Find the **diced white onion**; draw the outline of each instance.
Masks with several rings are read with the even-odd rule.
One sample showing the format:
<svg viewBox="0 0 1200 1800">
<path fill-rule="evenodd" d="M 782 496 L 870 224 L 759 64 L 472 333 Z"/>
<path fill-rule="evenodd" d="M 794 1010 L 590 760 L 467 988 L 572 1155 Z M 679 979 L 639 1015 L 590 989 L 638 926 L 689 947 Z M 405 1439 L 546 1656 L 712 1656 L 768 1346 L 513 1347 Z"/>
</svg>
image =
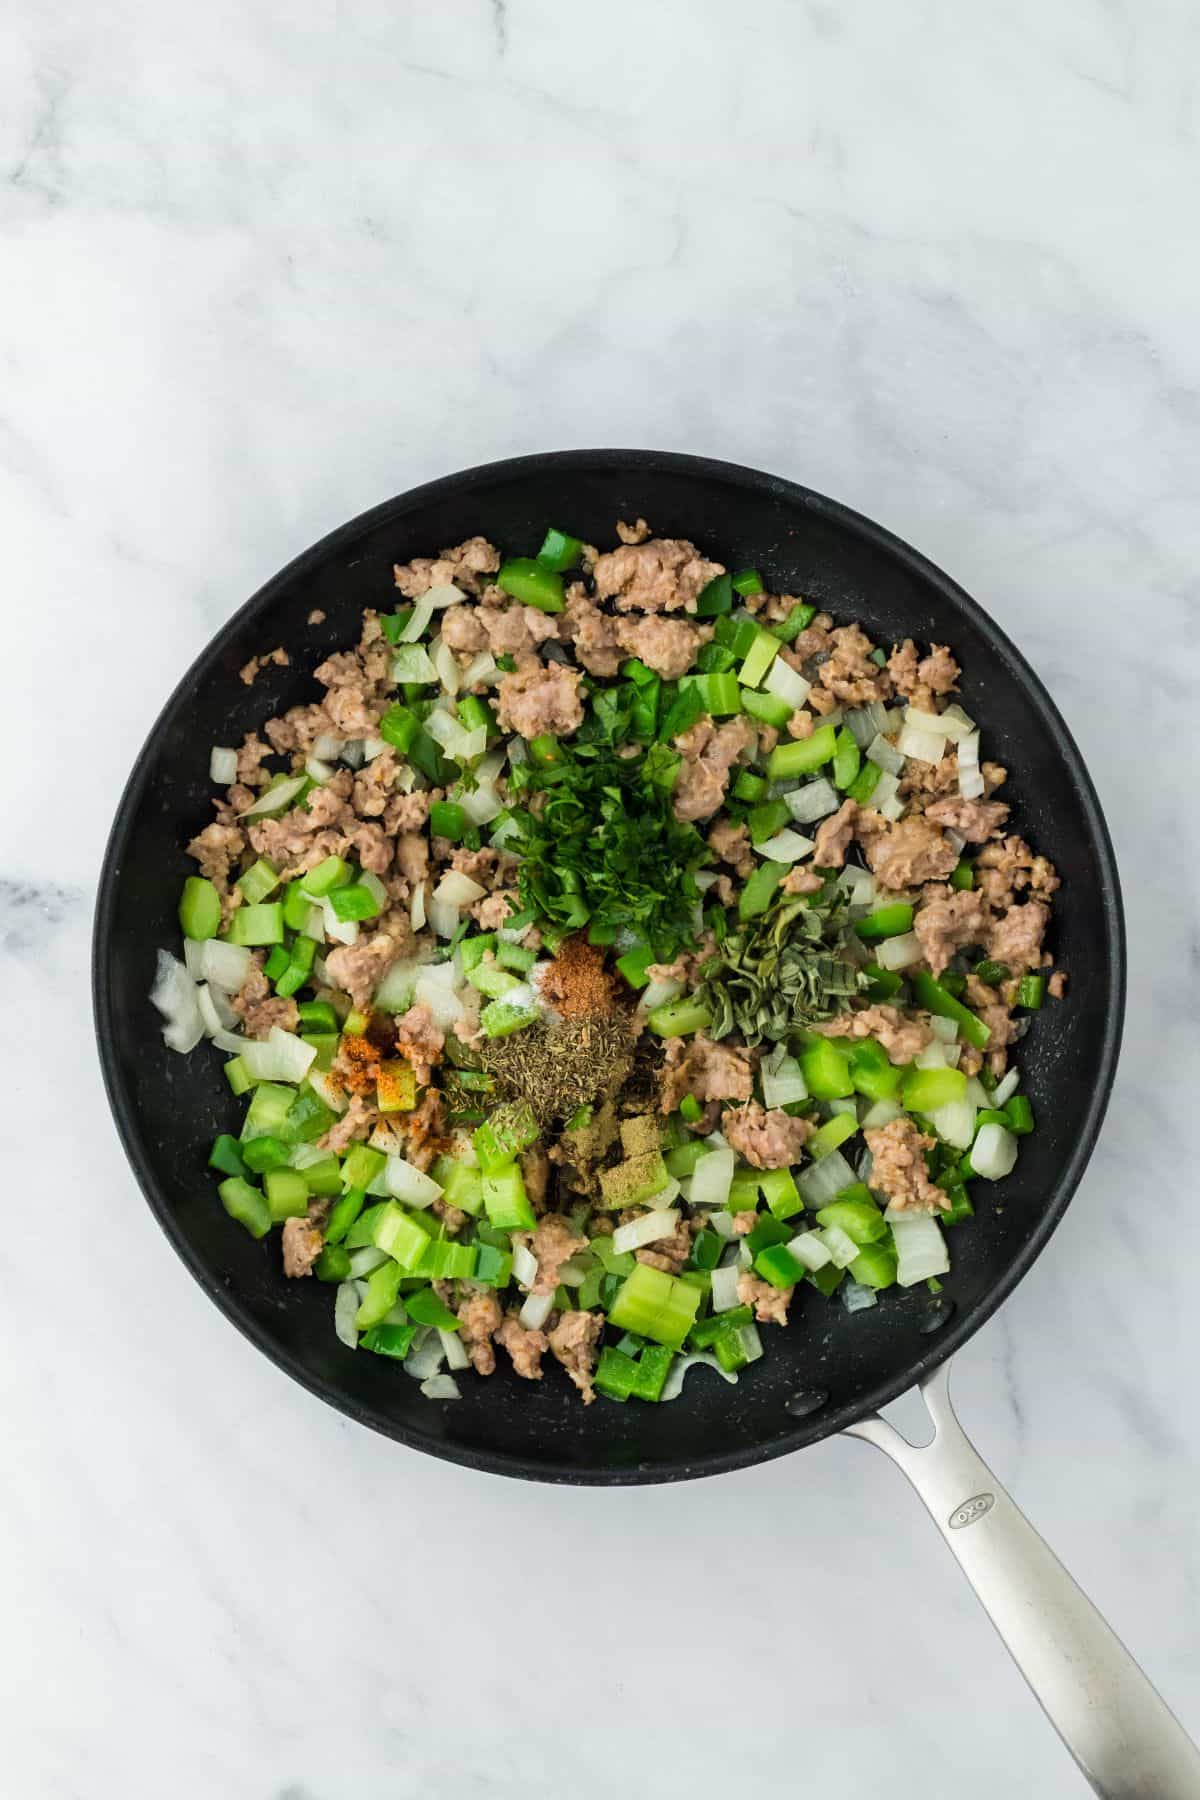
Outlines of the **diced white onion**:
<svg viewBox="0 0 1200 1800">
<path fill-rule="evenodd" d="M 943 1068 L 947 1066 L 946 1047 L 939 1037 L 936 1037 L 921 1049 L 914 1060 L 915 1067 L 922 1069 Z"/>
<path fill-rule="evenodd" d="M 827 779 L 820 777 L 801 786 L 782 796 L 794 821 L 799 824 L 809 824 L 836 811 L 841 803 L 841 797 Z"/>
<path fill-rule="evenodd" d="M 882 817 L 891 822 L 899 822 L 905 811 L 905 803 L 896 795 L 876 805 L 876 809 Z"/>
<path fill-rule="evenodd" d="M 236 749 L 214 746 L 210 753 L 209 775 L 212 782 L 217 785 L 228 786 L 236 783 L 238 754 Z"/>
<path fill-rule="evenodd" d="M 808 855 L 814 848 L 814 840 L 808 837 L 785 828 L 769 839 L 759 844 L 755 848 L 757 854 L 771 861 L 782 864 L 791 864 Z"/>
<path fill-rule="evenodd" d="M 960 797 L 970 800 L 982 798 L 986 793 L 986 782 L 981 770 L 977 768 L 960 768 L 958 776 L 958 785 Z"/>
<path fill-rule="evenodd" d="M 429 588 L 421 598 L 420 604 L 425 604 L 434 612 L 462 602 L 466 595 L 453 583 L 442 583 Z"/>
<path fill-rule="evenodd" d="M 729 1242 L 736 1236 L 734 1229 L 732 1216 L 728 1211 L 716 1210 L 709 1215 L 708 1224 L 724 1241 Z M 681 1183 L 681 1192 L 686 1202 L 690 1205 L 690 1180 Z"/>
<path fill-rule="evenodd" d="M 754 1256 L 745 1238 L 739 1238 L 737 1249 L 737 1265 L 740 1271 L 750 1271 L 753 1266 Z"/>
<path fill-rule="evenodd" d="M 340 758 L 345 747 L 343 738 L 330 733 L 322 733 L 314 740 L 311 752 L 312 756 L 322 761 L 329 762 Z"/>
<path fill-rule="evenodd" d="M 420 1391 L 423 1397 L 428 1400 L 456 1401 L 462 1398 L 460 1386 L 451 1374 L 443 1372 L 434 1375 L 424 1380 L 420 1385 Z"/>
<path fill-rule="evenodd" d="M 388 1157 L 384 1170 L 387 1191 L 396 1199 L 411 1207 L 423 1210 L 442 1194 L 441 1186 L 429 1175 L 401 1157 L 392 1155 Z"/>
<path fill-rule="evenodd" d="M 513 1274 L 518 1284 L 528 1290 L 537 1282 L 539 1268 L 537 1259 L 527 1245 L 514 1245 L 512 1252 Z"/>
<path fill-rule="evenodd" d="M 673 978 L 650 981 L 640 995 L 638 1003 L 642 1010 L 648 1012 L 670 1001 L 682 994 L 684 987 L 684 982 Z"/>
<path fill-rule="evenodd" d="M 456 760 L 462 762 L 473 761 L 486 747 L 486 726 L 468 729 L 445 710 L 433 710 L 425 720 L 425 730 Z"/>
<path fill-rule="evenodd" d="M 904 769 L 905 755 L 881 734 L 877 734 L 868 747 L 866 753 L 867 759 L 888 773 L 898 777 Z"/>
<path fill-rule="evenodd" d="M 150 1000 L 166 1021 L 163 1031 L 164 1042 L 172 1049 L 182 1054 L 190 1052 L 204 1035 L 204 1023 L 196 993 L 196 985 L 184 964 L 161 949 L 158 953 L 155 980 L 150 993 Z"/>
<path fill-rule="evenodd" d="M 727 1203 L 734 1172 L 735 1160 L 733 1150 L 726 1147 L 711 1151 L 697 1160 L 692 1175 L 691 1202 L 693 1206 L 724 1207 Z"/>
<path fill-rule="evenodd" d="M 416 884 L 412 893 L 410 901 L 410 922 L 414 932 L 419 932 L 424 928 L 426 921 L 426 882 L 422 881 Z"/>
<path fill-rule="evenodd" d="M 837 882 L 847 893 L 852 904 L 870 907 L 876 903 L 878 895 L 878 883 L 871 872 L 853 865 L 847 865 L 838 873 Z"/>
<path fill-rule="evenodd" d="M 252 805 L 242 811 L 240 818 L 252 818 L 270 812 L 283 811 L 290 807 L 305 786 L 308 779 L 307 774 L 300 774 L 279 783 L 259 796 Z"/>
<path fill-rule="evenodd" d="M 929 1117 L 939 1137 L 956 1148 L 970 1150 L 975 1130 L 976 1107 L 970 1099 L 965 1098 L 950 1102 L 930 1112 Z"/>
<path fill-rule="evenodd" d="M 849 1314 L 874 1307 L 878 1302 L 877 1292 L 868 1285 L 858 1283 L 851 1278 L 841 1282 L 838 1292 L 842 1305 Z"/>
<path fill-rule="evenodd" d="M 906 757 L 928 764 L 938 764 L 946 754 L 947 737 L 942 731 L 932 732 L 919 730 L 906 723 L 897 738 L 897 750 Z"/>
<path fill-rule="evenodd" d="M 844 717 L 844 724 L 853 737 L 860 750 L 865 750 L 881 728 L 874 718 L 869 707 L 848 710 Z"/>
<path fill-rule="evenodd" d="M 680 1217 L 679 1210 L 672 1208 L 656 1209 L 639 1216 L 614 1232 L 612 1237 L 613 1249 L 618 1254 L 623 1254 L 672 1236 L 677 1228 Z"/>
<path fill-rule="evenodd" d="M 491 650 L 485 649 L 477 654 L 467 665 L 462 674 L 462 686 L 467 689 L 472 689 L 477 686 L 490 683 L 499 672 L 495 658 Z"/>
<path fill-rule="evenodd" d="M 495 788 L 481 780 L 471 792 L 463 795 L 460 802 L 470 823 L 479 826 L 487 825 L 503 811 L 503 804 Z"/>
<path fill-rule="evenodd" d="M 189 939 L 185 937 L 183 946 L 184 950 L 184 964 L 189 974 L 196 981 L 203 979 L 202 960 L 206 941 Z"/>
<path fill-rule="evenodd" d="M 513 837 L 519 835 L 519 826 L 511 814 L 505 813 L 492 828 L 490 835 L 490 842 L 492 846 L 498 848 L 506 846 Z"/>
<path fill-rule="evenodd" d="M 353 1350 L 358 1347 L 358 1335 L 355 1326 L 355 1319 L 360 1303 L 356 1286 L 352 1280 L 339 1284 L 335 1298 L 334 1315 L 334 1328 L 336 1336 L 347 1347 Z"/>
<path fill-rule="evenodd" d="M 342 746 L 340 757 L 342 762 L 353 769 L 358 769 L 364 761 L 364 744 L 362 739 L 350 739 Z"/>
<path fill-rule="evenodd" d="M 948 720 L 941 715 L 927 712 L 909 705 L 903 713 L 903 730 L 915 732 L 926 737 L 948 739 L 956 743 L 966 734 L 970 727 L 964 728 L 960 722 L 952 717 Z"/>
<path fill-rule="evenodd" d="M 438 1333 L 433 1330 L 418 1332 L 411 1350 L 403 1365 L 405 1373 L 421 1383 L 431 1380 L 440 1371 L 444 1358 L 444 1351 Z"/>
<path fill-rule="evenodd" d="M 357 920 L 339 920 L 328 898 L 324 898 L 321 903 L 325 937 L 343 945 L 352 946 L 357 943 L 359 935 L 359 925 Z"/>
<path fill-rule="evenodd" d="M 394 1013 L 407 1011 L 412 1002 L 415 984 L 423 965 L 411 959 L 402 959 L 391 966 L 375 989 L 372 1004 L 382 1009 Z"/>
<path fill-rule="evenodd" d="M 214 1037 L 219 1033 L 227 1034 L 235 1031 L 239 1021 L 238 1016 L 229 1005 L 221 990 L 202 983 L 196 987 L 196 997 L 206 1033 L 209 1037 Z"/>
<path fill-rule="evenodd" d="M 400 632 L 398 642 L 406 644 L 415 642 L 421 638 L 431 622 L 434 608 L 429 602 L 428 597 L 424 596 L 414 603 L 411 616 Z"/>
<path fill-rule="evenodd" d="M 434 898 L 461 910 L 484 897 L 486 891 L 483 886 L 460 870 L 449 869 L 443 876 L 434 892 Z"/>
<path fill-rule="evenodd" d="M 363 760 L 368 763 L 379 757 L 389 746 L 384 738 L 372 736 L 362 740 Z"/>
<path fill-rule="evenodd" d="M 965 736 L 959 741 L 957 749 L 957 761 L 959 769 L 977 769 L 980 765 L 980 733 L 976 730 Z"/>
<path fill-rule="evenodd" d="M 518 1321 L 523 1327 L 533 1330 L 540 1330 L 545 1323 L 554 1307 L 554 1294 L 531 1294 L 526 1299 L 518 1314 Z"/>
<path fill-rule="evenodd" d="M 457 1331 L 438 1329 L 438 1335 L 447 1365 L 452 1370 L 470 1367 L 470 1359 Z"/>
<path fill-rule="evenodd" d="M 451 649 L 440 635 L 433 642 L 431 655 L 444 691 L 454 697 L 459 693 L 463 678 L 461 668 Z"/>
<path fill-rule="evenodd" d="M 949 1272 L 950 1260 L 940 1228 L 932 1215 L 918 1214 L 893 1218 L 891 1226 L 898 1258 L 897 1281 L 900 1286 L 907 1287 Z"/>
<path fill-rule="evenodd" d="M 953 703 L 937 716 L 938 726 L 951 741 L 959 742 L 973 733 L 978 740 L 978 733 L 975 723 L 957 703 Z"/>
<path fill-rule="evenodd" d="M 990 1181 L 1000 1180 L 1011 1172 L 1018 1158 L 1018 1137 L 1005 1127 L 995 1123 L 989 1123 L 980 1127 L 971 1149 L 971 1163 L 978 1175 Z"/>
<path fill-rule="evenodd" d="M 251 949 L 213 938 L 204 942 L 200 956 L 198 973 L 201 978 L 229 993 L 237 993 L 248 977 L 254 964 Z"/>
<path fill-rule="evenodd" d="M 586 1278 L 594 1260 L 588 1253 L 567 1259 L 569 1260 L 560 1265 L 558 1273 L 559 1285 L 569 1288 L 581 1286 Z"/>
<path fill-rule="evenodd" d="M 370 1244 L 350 1252 L 350 1268 L 352 1278 L 356 1280 L 366 1277 L 378 1267 L 389 1260 L 387 1253 Z"/>
<path fill-rule="evenodd" d="M 740 1270 L 735 1260 L 728 1265 L 712 1270 L 710 1295 L 713 1313 L 727 1312 L 740 1304 L 737 1289 Z"/>
<path fill-rule="evenodd" d="M 859 1253 L 859 1247 L 841 1227 L 830 1225 L 821 1230 L 818 1234 L 835 1267 L 844 1268 L 856 1259 Z"/>
<path fill-rule="evenodd" d="M 924 957 L 924 950 L 915 932 L 908 932 L 882 941 L 878 946 L 877 961 L 880 967 L 894 971 L 900 970 L 919 962 Z"/>
<path fill-rule="evenodd" d="M 393 679 L 399 682 L 411 682 L 431 684 L 437 681 L 437 673 L 427 651 L 420 644 L 405 642 L 397 652 L 392 669 Z"/>
<path fill-rule="evenodd" d="M 435 1023 L 443 1032 L 454 1028 L 463 1015 L 463 1002 L 444 979 L 438 979 L 434 969 L 427 969 L 418 976 L 414 988 L 414 1001 L 428 1007 Z M 445 968 L 453 976 L 452 965 L 436 965 Z"/>
<path fill-rule="evenodd" d="M 929 1026 L 935 1038 L 945 1044 L 957 1042 L 959 1029 L 958 1022 L 954 1019 L 933 1015 L 929 1019 Z"/>
<path fill-rule="evenodd" d="M 809 1207 L 815 1210 L 825 1205 L 844 1189 L 855 1182 L 855 1173 L 839 1150 L 835 1149 L 801 1171 L 796 1178 L 797 1187 Z"/>
<path fill-rule="evenodd" d="M 955 1042 L 945 1044 L 943 1048 L 945 1060 L 945 1066 L 949 1068 L 957 1068 L 962 1056 L 963 1048 L 961 1043 Z"/>
<path fill-rule="evenodd" d="M 738 1328 L 738 1335 L 742 1350 L 749 1363 L 761 1358 L 763 1354 L 763 1348 L 760 1335 L 755 1324 L 749 1324 Z"/>
<path fill-rule="evenodd" d="M 869 800 L 870 807 L 888 817 L 899 817 L 904 807 L 899 798 L 899 779 L 885 770 L 878 778 Z"/>
<path fill-rule="evenodd" d="M 1019 1071 L 1015 1068 L 1009 1070 L 997 1085 L 989 1101 L 985 1100 L 980 1104 L 1001 1109 L 1019 1088 Z"/>
<path fill-rule="evenodd" d="M 276 1026 L 272 1026 L 266 1039 L 261 1041 L 247 1040 L 240 1053 L 252 1077 L 258 1080 L 297 1083 L 304 1079 L 316 1057 L 316 1049 L 301 1038 Z"/>
<path fill-rule="evenodd" d="M 809 1271 L 815 1271 L 831 1262 L 831 1252 L 822 1240 L 821 1234 L 814 1230 L 808 1230 L 798 1234 L 787 1243 L 786 1247 L 801 1265 Z"/>
<path fill-rule="evenodd" d="M 801 675 L 781 656 L 776 656 L 762 684 L 765 691 L 797 710 L 803 706 L 811 690 L 811 684 Z"/>
<path fill-rule="evenodd" d="M 768 1108 L 777 1108 L 805 1100 L 808 1096 L 807 1086 L 798 1060 L 788 1054 L 784 1045 L 779 1045 L 765 1058 L 761 1068 L 761 1082 L 764 1105 Z"/>
<path fill-rule="evenodd" d="M 707 1352 L 694 1352 L 681 1356 L 677 1356 L 671 1366 L 660 1395 L 660 1403 L 674 1400 L 681 1394 L 688 1371 L 699 1364 L 711 1368 L 727 1383 L 736 1384 L 738 1379 L 737 1373 L 723 1368 L 714 1354 Z"/>
<path fill-rule="evenodd" d="M 348 1107 L 348 1097 L 339 1084 L 332 1080 L 328 1072 L 310 1068 L 308 1075 L 309 1085 L 322 1101 L 335 1113 L 341 1115 Z"/>
<path fill-rule="evenodd" d="M 876 1129 L 901 1116 L 903 1109 L 892 1099 L 882 1099 L 874 1103 L 863 1116 L 861 1123 L 863 1129 Z"/>
<path fill-rule="evenodd" d="M 438 899 L 436 895 L 429 897 L 426 907 L 427 923 L 437 937 L 448 940 L 454 935 L 460 920 L 460 913 L 458 908 Z"/>
<path fill-rule="evenodd" d="M 305 772 L 316 784 L 321 785 L 331 780 L 335 772 L 333 768 L 326 762 L 314 756 L 310 756 L 305 762 Z"/>
</svg>

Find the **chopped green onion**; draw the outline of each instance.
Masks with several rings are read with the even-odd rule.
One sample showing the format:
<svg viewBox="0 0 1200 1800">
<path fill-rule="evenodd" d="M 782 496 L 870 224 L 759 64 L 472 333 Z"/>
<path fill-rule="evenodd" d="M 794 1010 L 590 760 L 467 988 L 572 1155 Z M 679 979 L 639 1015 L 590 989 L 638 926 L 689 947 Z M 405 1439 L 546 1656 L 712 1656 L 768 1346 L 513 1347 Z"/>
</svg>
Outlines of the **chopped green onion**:
<svg viewBox="0 0 1200 1800">
<path fill-rule="evenodd" d="M 1008 1129 L 1015 1135 L 1027 1135 L 1034 1130 L 1034 1117 L 1029 1099 L 1021 1094 L 1013 1094 L 1004 1107 Z"/>
<path fill-rule="evenodd" d="M 774 633 L 785 643 L 790 643 L 811 624 L 818 610 L 814 604 L 801 602 L 792 607 L 784 621 L 773 626 Z"/>
<path fill-rule="evenodd" d="M 980 981 L 990 986 L 997 986 L 1012 976 L 1008 964 L 990 959 L 983 959 L 975 965 L 973 973 Z"/>
<path fill-rule="evenodd" d="M 833 726 L 824 724 L 813 731 L 809 738 L 779 744 L 771 753 L 768 763 L 768 776 L 773 781 L 788 780 L 814 771 L 834 756 L 836 751 L 836 733 Z"/>
<path fill-rule="evenodd" d="M 546 613 L 560 613 L 564 607 L 564 588 L 561 574 L 532 558 L 515 558 L 507 561 L 502 565 L 495 579 L 502 590 L 523 604 L 533 606 Z"/>
<path fill-rule="evenodd" d="M 856 740 L 846 728 L 842 727 L 837 733 L 835 742 L 836 746 L 833 761 L 832 775 L 835 786 L 842 791 L 849 789 L 860 771 L 861 761 L 861 752 Z"/>
<path fill-rule="evenodd" d="M 252 947 L 282 944 L 284 933 L 282 907 L 279 902 L 268 902 L 262 904 L 242 906 L 231 916 L 228 933 L 229 941 L 238 945 Z"/>
<path fill-rule="evenodd" d="M 907 933 L 912 928 L 914 909 L 909 902 L 894 902 L 880 907 L 858 922 L 854 929 L 861 940 L 872 942 L 882 940 Z"/>
<path fill-rule="evenodd" d="M 949 877 L 949 885 L 954 889 L 960 891 L 971 890 L 974 886 L 974 872 L 971 863 L 961 859 Z"/>
<path fill-rule="evenodd" d="M 976 1049 L 985 1048 L 991 1036 L 989 1027 L 949 992 L 944 979 L 940 982 L 927 972 L 917 971 L 912 978 L 914 995 L 917 1005 L 936 1015 L 953 1019 L 958 1023 L 961 1036 Z"/>
<path fill-rule="evenodd" d="M 759 594 L 765 591 L 763 582 L 759 570 L 749 567 L 732 577 L 732 587 L 740 596 L 747 597 Z"/>
<path fill-rule="evenodd" d="M 869 761 L 862 763 L 857 774 L 846 788 L 847 797 L 852 799 L 860 805 L 866 805 L 873 794 L 882 772 L 878 765 Z"/>
<path fill-rule="evenodd" d="M 219 893 L 211 881 L 199 876 L 190 876 L 185 880 L 178 911 L 179 920 L 185 936 L 195 941 L 204 941 L 215 937 L 221 923 L 222 907 Z"/>
<path fill-rule="evenodd" d="M 541 547 L 537 554 L 537 562 L 550 571 L 560 574 L 579 565 L 583 547 L 580 539 L 550 527 L 547 531 Z"/>
<path fill-rule="evenodd" d="M 733 604 L 733 586 L 731 577 L 725 573 L 714 578 L 707 584 L 698 597 L 694 616 L 700 618 L 714 618 L 731 612 Z"/>
<path fill-rule="evenodd" d="M 1039 1010 L 1043 1004 L 1046 988 L 1046 977 L 1040 974 L 1026 974 L 1020 980 L 1017 988 L 1016 1005 L 1031 1010 Z"/>
</svg>

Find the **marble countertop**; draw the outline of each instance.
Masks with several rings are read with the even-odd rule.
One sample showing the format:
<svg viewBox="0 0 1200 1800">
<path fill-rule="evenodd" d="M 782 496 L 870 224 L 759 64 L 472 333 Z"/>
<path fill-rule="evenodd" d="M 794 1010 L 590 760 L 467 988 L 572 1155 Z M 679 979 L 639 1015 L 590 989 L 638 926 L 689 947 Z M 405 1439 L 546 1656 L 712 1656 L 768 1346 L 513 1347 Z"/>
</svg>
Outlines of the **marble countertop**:
<svg viewBox="0 0 1200 1800">
<path fill-rule="evenodd" d="M 0 478 L 8 709 L 21 774 L 5 786 L 0 881 L 10 1188 L 0 1255 L 4 1732 L 8 1791 L 21 1800 L 339 1800 L 362 1794 L 516 1797 L 548 1776 L 578 1799 L 736 1791 L 1072 1796 L 1084 1788 L 898 1473 L 865 1446 L 845 1440 L 714 1483 L 632 1492 L 551 1491 L 465 1474 L 362 1432 L 291 1384 L 223 1322 L 179 1264 L 133 1187 L 100 1091 L 87 1002 L 89 918 L 98 864 L 119 788 L 165 692 L 233 607 L 296 551 L 368 504 L 449 469 L 531 449 L 617 442 L 699 451 L 776 470 L 850 502 L 920 546 L 987 605 L 1042 672 L 1091 763 L 1124 868 L 1132 951 L 1127 1044 L 1110 1116 L 1080 1195 L 1029 1279 L 958 1360 L 958 1405 L 989 1459 L 1198 1734 L 1199 1218 L 1190 1171 L 1200 986 L 1193 837 L 1200 555 L 1200 257 L 1194 245 L 1200 20 L 1172 0 L 984 8 L 788 0 L 613 0 L 600 11 L 535 0 L 460 0 L 421 9 L 372 0 L 10 3 L 0 20 Z M 819 1549 L 800 1561 L 784 1547 L 797 1528 Z"/>
</svg>

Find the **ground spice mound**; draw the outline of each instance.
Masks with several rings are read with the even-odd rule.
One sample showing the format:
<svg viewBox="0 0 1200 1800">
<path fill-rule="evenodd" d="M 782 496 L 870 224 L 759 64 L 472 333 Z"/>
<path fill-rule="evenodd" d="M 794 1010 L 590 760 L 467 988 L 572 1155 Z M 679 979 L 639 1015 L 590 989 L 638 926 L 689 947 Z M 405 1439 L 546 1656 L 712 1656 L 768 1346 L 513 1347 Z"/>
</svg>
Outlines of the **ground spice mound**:
<svg viewBox="0 0 1200 1800">
<path fill-rule="evenodd" d="M 584 936 L 574 936 L 565 941 L 539 980 L 539 993 L 544 1003 L 565 1019 L 577 1019 L 612 1013 L 615 1005 L 613 979 L 604 966 L 602 951 L 588 944 Z"/>
<path fill-rule="evenodd" d="M 624 1082 L 632 1063 L 634 1034 L 628 1015 L 616 1009 L 608 1014 L 563 1019 L 557 1023 L 537 1024 L 506 1038 L 489 1041 L 480 1048 L 480 1060 L 504 1096 L 526 1100 L 541 1124 L 569 1119 L 580 1107 L 615 1094 Z"/>
</svg>

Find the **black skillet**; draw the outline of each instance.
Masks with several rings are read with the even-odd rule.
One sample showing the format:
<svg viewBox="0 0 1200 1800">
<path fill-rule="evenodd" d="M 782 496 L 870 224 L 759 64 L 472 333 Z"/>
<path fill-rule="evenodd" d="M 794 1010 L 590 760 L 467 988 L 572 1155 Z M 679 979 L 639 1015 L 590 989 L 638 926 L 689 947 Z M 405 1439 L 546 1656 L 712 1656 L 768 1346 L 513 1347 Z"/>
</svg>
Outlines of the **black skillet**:
<svg viewBox="0 0 1200 1800">
<path fill-rule="evenodd" d="M 949 577 L 878 525 L 809 490 L 759 472 L 697 458 L 640 451 L 579 451 L 514 459 L 450 476 L 383 504 L 340 528 L 292 562 L 234 616 L 184 677 L 153 729 L 120 803 L 100 883 L 94 942 L 94 995 L 101 1061 L 119 1131 L 148 1202 L 185 1263 L 226 1315 L 291 1376 L 340 1410 L 410 1446 L 477 1469 L 550 1482 L 625 1484 L 686 1479 L 750 1465 L 849 1429 L 882 1444 L 924 1490 L 944 1536 L 970 1574 L 1044 1704 L 1093 1781 L 1108 1794 L 1200 1795 L 1200 1764 L 1165 1707 L 981 1463 L 949 1467 L 969 1452 L 945 1401 L 945 1361 L 991 1314 L 1040 1253 L 1079 1183 L 1099 1130 L 1117 1064 L 1126 971 L 1121 901 L 1111 842 L 1080 754 L 1043 686 L 1004 634 Z M 211 815 L 207 755 L 285 707 L 317 696 L 310 671 L 327 652 L 355 640 L 363 608 L 391 603 L 391 565 L 481 532 L 511 553 L 531 553 L 551 521 L 593 542 L 611 543 L 615 519 L 643 515 L 662 533 L 687 537 L 731 566 L 759 566 L 773 589 L 805 595 L 879 639 L 949 642 L 964 667 L 962 703 L 983 725 L 987 754 L 1013 770 L 1014 827 L 1054 859 L 1063 880 L 1055 905 L 1055 956 L 1069 975 L 1068 1000 L 1042 1013 L 1020 1053 L 1025 1084 L 1040 1122 L 1011 1178 L 990 1188 L 973 1221 L 953 1233 L 954 1270 L 941 1296 L 889 1293 L 875 1309 L 853 1315 L 812 1295 L 786 1332 L 770 1331 L 767 1356 L 732 1389 L 702 1370 L 670 1406 L 581 1406 L 563 1377 L 522 1384 L 505 1368 L 486 1382 L 466 1382 L 460 1402 L 431 1403 L 385 1359 L 347 1351 L 332 1333 L 330 1291 L 283 1278 L 277 1256 L 224 1217 L 204 1168 L 209 1142 L 237 1116 L 216 1056 L 178 1057 L 164 1047 L 147 1001 L 157 946 L 174 946 L 185 840 Z M 917 1453 L 873 1415 L 920 1382 L 941 1427 L 931 1449 Z M 248 657 L 283 642 L 293 659 L 246 689 L 236 674 Z M 1045 1601 L 1056 1569 L 1069 1587 L 1068 1627 Z M 1080 1665 L 1064 1676 L 1072 1655 L 1091 1668 L 1093 1702 L 1081 1698 Z M 1119 1728 L 1100 1716 L 1113 1704 L 1124 1710 Z M 1068 1635 L 1046 1667 L 1046 1644 Z M 1029 1572 L 1040 1551 L 1053 1567 Z M 996 1562 L 1013 1565 L 997 1587 Z"/>
</svg>

